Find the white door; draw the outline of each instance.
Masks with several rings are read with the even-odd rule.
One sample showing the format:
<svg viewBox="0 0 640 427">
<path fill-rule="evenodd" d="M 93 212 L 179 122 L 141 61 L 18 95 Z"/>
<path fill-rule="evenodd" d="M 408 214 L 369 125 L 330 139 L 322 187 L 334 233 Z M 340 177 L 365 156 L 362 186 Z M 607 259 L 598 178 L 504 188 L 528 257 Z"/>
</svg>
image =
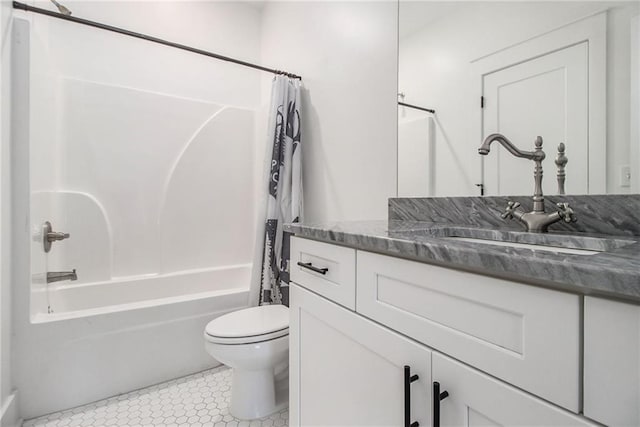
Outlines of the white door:
<svg viewBox="0 0 640 427">
<path fill-rule="evenodd" d="M 509 385 L 437 353 L 433 353 L 432 373 L 434 382 L 440 382 L 440 393 L 446 391 L 449 395 L 440 402 L 440 425 L 446 426 L 595 426 L 592 423 Z"/>
<path fill-rule="evenodd" d="M 544 143 L 543 148 L 547 156 L 543 164 L 544 175 L 542 191 L 546 194 L 558 194 L 555 159 L 559 143 L 564 142 L 569 161 L 566 167 L 566 177 L 565 190 L 567 194 L 585 194 L 589 192 L 589 172 L 588 71 L 588 43 L 584 42 L 545 55 L 533 58 L 483 76 L 483 137 L 496 132 L 503 134 L 522 150 L 533 151 L 536 136 L 542 136 Z M 486 193 L 490 195 L 532 195 L 534 190 L 533 171 L 534 165 L 532 161 L 515 157 L 494 142 L 484 164 L 484 180 Z"/>
<path fill-rule="evenodd" d="M 291 285 L 290 360 L 290 418 L 292 426 L 404 426 L 404 365 L 410 366 L 410 375 L 418 375 L 418 379 L 410 384 L 411 422 L 418 422 L 420 426 L 430 426 L 431 400 L 430 396 L 431 376 L 431 352 L 426 348 L 296 285 Z"/>
</svg>

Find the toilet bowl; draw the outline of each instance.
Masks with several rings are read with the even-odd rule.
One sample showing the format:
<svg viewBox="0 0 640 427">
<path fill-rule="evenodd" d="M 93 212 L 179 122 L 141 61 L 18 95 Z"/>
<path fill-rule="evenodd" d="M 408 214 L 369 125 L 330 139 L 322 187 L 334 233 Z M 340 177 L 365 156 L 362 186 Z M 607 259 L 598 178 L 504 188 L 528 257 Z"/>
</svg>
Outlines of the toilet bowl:
<svg viewBox="0 0 640 427">
<path fill-rule="evenodd" d="M 251 419 L 260 418 L 285 408 L 288 404 L 288 384 L 289 316 L 288 307 L 281 305 L 270 305 L 248 308 L 224 315 L 209 322 L 205 330 L 205 349 L 215 359 L 232 368 L 232 382 L 230 414 L 240 419 Z"/>
</svg>

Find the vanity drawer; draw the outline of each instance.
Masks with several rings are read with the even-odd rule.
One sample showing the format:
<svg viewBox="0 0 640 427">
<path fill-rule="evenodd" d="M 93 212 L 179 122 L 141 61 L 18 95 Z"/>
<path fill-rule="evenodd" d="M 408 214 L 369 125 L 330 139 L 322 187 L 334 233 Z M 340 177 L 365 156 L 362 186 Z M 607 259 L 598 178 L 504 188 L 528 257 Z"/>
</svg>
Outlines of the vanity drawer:
<svg viewBox="0 0 640 427">
<path fill-rule="evenodd" d="M 509 281 L 366 252 L 358 251 L 356 311 L 448 355 L 570 410 L 576 412 L 581 411 L 580 394 L 580 368 L 581 304 L 579 296 Z"/>
<path fill-rule="evenodd" d="M 342 247 L 297 237 L 291 237 L 290 266 L 290 277 L 292 281 L 333 301 L 355 311 L 356 255 L 355 249 Z"/>
</svg>

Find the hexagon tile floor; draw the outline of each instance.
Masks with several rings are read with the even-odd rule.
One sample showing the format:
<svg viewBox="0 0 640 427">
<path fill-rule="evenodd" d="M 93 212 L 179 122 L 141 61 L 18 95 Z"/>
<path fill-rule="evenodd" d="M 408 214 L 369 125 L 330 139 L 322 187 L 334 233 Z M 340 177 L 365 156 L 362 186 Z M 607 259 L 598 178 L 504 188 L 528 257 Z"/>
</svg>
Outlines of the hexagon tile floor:
<svg viewBox="0 0 640 427">
<path fill-rule="evenodd" d="M 230 415 L 228 409 L 230 402 L 231 372 L 229 368 L 223 366 L 209 370 L 79 407 L 29 420 L 23 423 L 23 427 L 70 427 L 74 426 L 93 427 L 114 426 L 147 427 L 265 427 L 288 426 L 288 408 L 259 420 L 245 421 L 239 420 Z"/>
</svg>

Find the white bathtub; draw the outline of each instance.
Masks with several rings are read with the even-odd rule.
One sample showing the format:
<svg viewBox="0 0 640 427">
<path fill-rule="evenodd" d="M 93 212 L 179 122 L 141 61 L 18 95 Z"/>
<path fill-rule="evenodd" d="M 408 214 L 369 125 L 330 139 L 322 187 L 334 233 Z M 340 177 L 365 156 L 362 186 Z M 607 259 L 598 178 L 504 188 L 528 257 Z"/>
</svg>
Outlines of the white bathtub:
<svg viewBox="0 0 640 427">
<path fill-rule="evenodd" d="M 31 315 L 30 331 L 21 335 L 30 351 L 24 352 L 18 363 L 30 375 L 22 375 L 19 386 L 22 415 L 27 418 L 84 404 L 213 367 L 219 364 L 204 351 L 203 330 L 207 323 L 213 318 L 248 306 L 248 293 L 251 264 L 246 264 L 199 270 L 194 270 L 171 274 L 119 279 L 104 283 L 50 285 L 48 294 L 43 290 L 32 291 L 32 305 L 41 307 Z M 48 314 L 40 309 L 47 299 L 53 313 Z"/>
<path fill-rule="evenodd" d="M 251 272 L 251 264 L 236 265 L 184 271 L 174 273 L 117 278 L 109 281 L 78 284 L 71 282 L 54 282 L 46 287 L 38 287 L 32 293 L 32 323 L 38 323 L 133 310 L 162 305 L 180 303 L 193 300 L 208 299 L 213 307 L 225 308 L 215 304 L 216 300 L 220 301 L 220 296 L 248 292 Z"/>
</svg>

